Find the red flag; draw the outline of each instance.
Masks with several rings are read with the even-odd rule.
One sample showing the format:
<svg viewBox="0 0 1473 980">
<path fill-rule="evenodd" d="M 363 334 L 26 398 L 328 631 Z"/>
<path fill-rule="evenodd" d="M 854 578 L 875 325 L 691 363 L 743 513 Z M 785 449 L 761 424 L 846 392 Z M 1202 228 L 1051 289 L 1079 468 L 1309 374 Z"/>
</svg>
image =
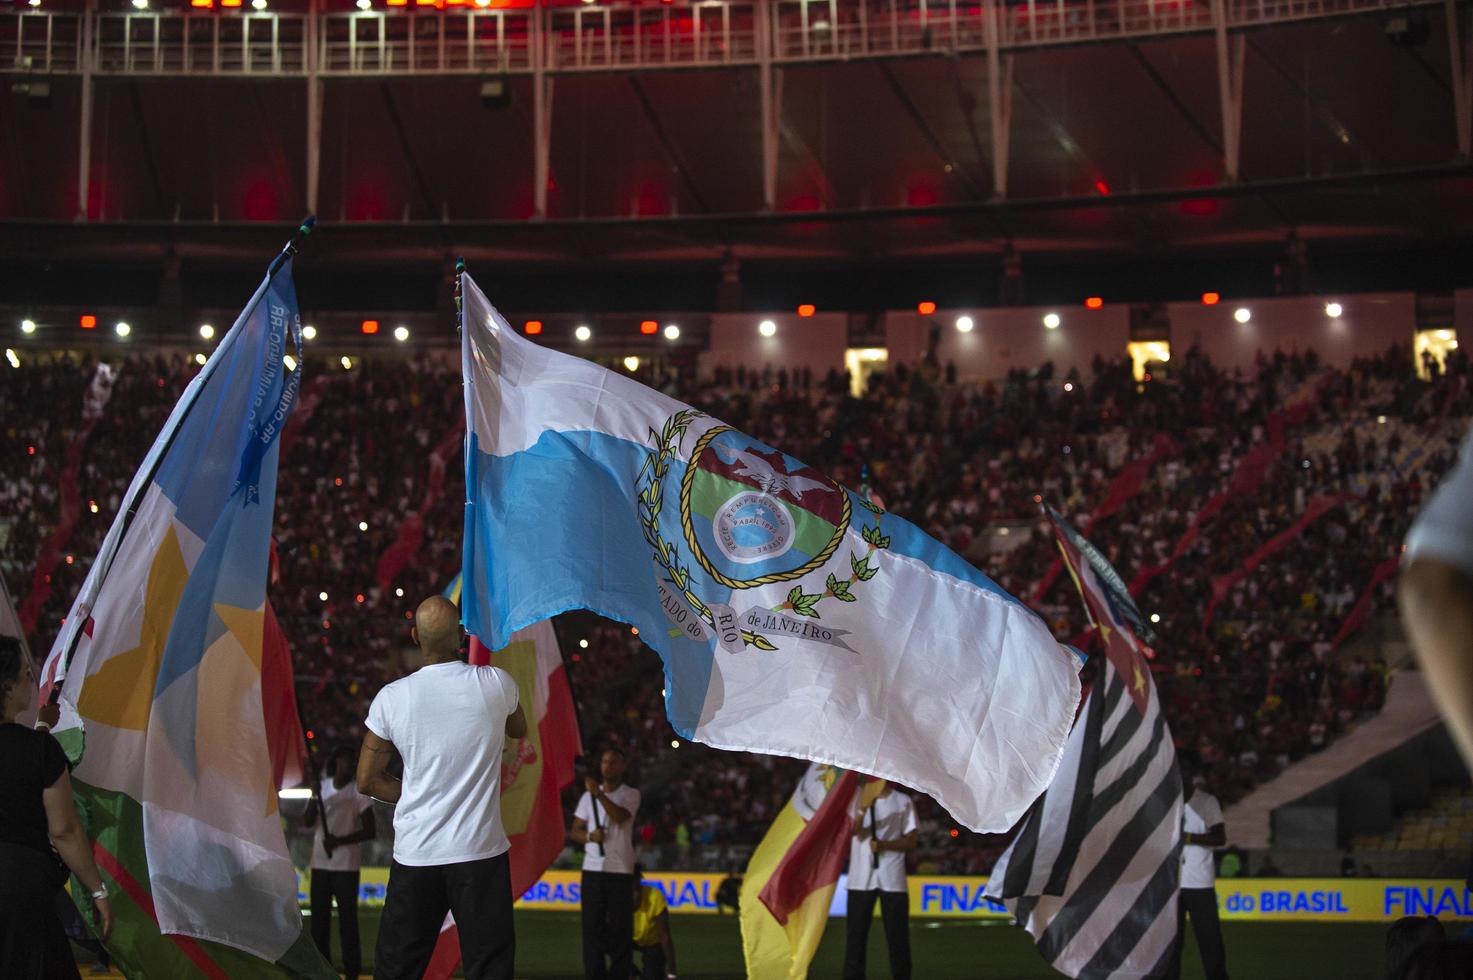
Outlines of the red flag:
<svg viewBox="0 0 1473 980">
<path fill-rule="evenodd" d="M 278 789 L 300 785 L 304 779 L 306 763 L 306 748 L 295 696 L 295 682 L 290 649 L 271 604 L 266 602 L 262 643 L 261 685 L 263 714 L 274 783 Z"/>
<path fill-rule="evenodd" d="M 836 884 L 849 855 L 851 839 L 854 832 L 855 800 L 860 778 L 854 771 L 844 771 L 783 857 L 758 896 L 779 924 L 786 924 L 790 913 L 797 909 L 809 895 L 820 888 Z"/>
<path fill-rule="evenodd" d="M 517 682 L 529 733 L 509 746 L 503 757 L 501 792 L 503 820 L 511 843 L 510 870 L 513 896 L 519 898 L 534 885 L 561 852 L 565 838 L 560 792 L 574 779 L 574 760 L 581 752 L 580 737 L 570 688 L 551 621 L 544 621 L 515 633 L 506 649 L 492 654 L 475 638 L 471 639 L 469 662 L 474 665 L 492 663 L 510 673 Z M 448 918 L 425 976 L 426 980 L 446 980 L 460 963 L 458 930 Z"/>
</svg>

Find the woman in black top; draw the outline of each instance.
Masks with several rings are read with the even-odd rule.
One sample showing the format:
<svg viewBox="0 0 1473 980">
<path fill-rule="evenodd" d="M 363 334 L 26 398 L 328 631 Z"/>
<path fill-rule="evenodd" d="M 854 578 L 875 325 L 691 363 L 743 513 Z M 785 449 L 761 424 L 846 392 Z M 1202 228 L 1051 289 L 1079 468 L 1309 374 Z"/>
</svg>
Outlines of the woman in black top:
<svg viewBox="0 0 1473 980">
<path fill-rule="evenodd" d="M 78 977 L 77 969 L 55 909 L 54 901 L 69 868 L 91 894 L 104 941 L 111 932 L 113 917 L 105 888 L 77 814 L 65 755 L 52 735 L 16 724 L 16 718 L 34 702 L 35 674 L 17 639 L 0 636 L 0 976 L 10 980 L 46 980 Z"/>
</svg>

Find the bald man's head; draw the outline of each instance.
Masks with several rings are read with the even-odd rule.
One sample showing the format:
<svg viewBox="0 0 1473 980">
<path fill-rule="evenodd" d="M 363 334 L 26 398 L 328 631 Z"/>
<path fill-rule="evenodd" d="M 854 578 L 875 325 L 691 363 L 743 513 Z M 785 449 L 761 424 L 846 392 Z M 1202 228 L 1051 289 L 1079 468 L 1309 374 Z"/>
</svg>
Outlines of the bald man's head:
<svg viewBox="0 0 1473 980">
<path fill-rule="evenodd" d="M 437 595 L 426 599 L 419 605 L 415 615 L 415 638 L 427 660 L 447 660 L 456 658 L 460 646 L 461 634 L 458 610 L 454 604 L 442 596 Z"/>
</svg>

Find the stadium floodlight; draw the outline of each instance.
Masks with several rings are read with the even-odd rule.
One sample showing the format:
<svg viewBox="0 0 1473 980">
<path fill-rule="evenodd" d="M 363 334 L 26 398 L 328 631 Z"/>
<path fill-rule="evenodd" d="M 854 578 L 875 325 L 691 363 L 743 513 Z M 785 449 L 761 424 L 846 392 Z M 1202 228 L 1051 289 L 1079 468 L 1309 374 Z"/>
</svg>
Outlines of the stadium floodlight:
<svg viewBox="0 0 1473 980">
<path fill-rule="evenodd" d="M 267 0 L 252 0 L 251 5 L 253 9 L 259 12 L 267 9 Z"/>
<path fill-rule="evenodd" d="M 372 5 L 371 0 L 357 0 L 356 5 L 359 10 L 364 11 L 370 10 Z"/>
<path fill-rule="evenodd" d="M 283 363 L 287 370 L 287 371 L 292 372 L 296 371 L 298 363 L 295 357 L 290 354 L 286 354 L 283 358 Z"/>
<path fill-rule="evenodd" d="M 395 328 L 394 333 L 395 340 L 402 343 L 407 341 L 410 336 L 410 331 L 406 326 L 400 325 Z"/>
<path fill-rule="evenodd" d="M 206 323 L 201 325 L 198 331 L 201 338 L 207 340 L 214 339 L 215 331 L 212 325 Z"/>
<path fill-rule="evenodd" d="M 579 325 L 575 330 L 574 334 L 576 339 L 580 342 L 586 342 L 590 340 L 592 336 L 591 328 L 586 325 Z"/>
<path fill-rule="evenodd" d="M 132 0 L 132 5 L 135 9 L 144 10 L 148 8 L 148 0 Z"/>
<path fill-rule="evenodd" d="M 20 362 L 17 354 L 13 349 L 7 348 L 5 351 L 6 360 L 10 363 L 13 368 L 18 369 L 20 366 Z"/>
<path fill-rule="evenodd" d="M 663 332 L 664 336 L 667 340 L 674 341 L 680 337 L 681 331 L 678 325 L 670 324 L 665 327 Z"/>
<path fill-rule="evenodd" d="M 640 365 L 640 357 L 633 355 L 623 358 L 623 366 L 631 373 L 637 371 Z"/>
<path fill-rule="evenodd" d="M 1339 318 L 1343 313 L 1343 306 L 1337 302 L 1326 303 L 1325 310 L 1326 315 L 1331 318 Z"/>
<path fill-rule="evenodd" d="M 973 330 L 975 325 L 973 319 L 969 316 L 964 315 L 958 317 L 955 323 L 956 329 L 962 333 L 969 333 Z"/>
<path fill-rule="evenodd" d="M 1046 328 L 1051 330 L 1056 329 L 1061 325 L 1061 317 L 1056 312 L 1049 312 L 1043 318 L 1043 323 Z"/>
<path fill-rule="evenodd" d="M 320 601 L 327 601 L 329 597 L 327 592 L 323 591 L 319 593 L 319 597 L 318 595 Z"/>
<path fill-rule="evenodd" d="M 131 333 L 131 326 L 126 322 L 121 321 L 116 324 L 114 329 L 117 336 L 121 338 L 127 338 Z"/>
<path fill-rule="evenodd" d="M 362 532 L 366 532 L 369 526 L 366 521 L 360 521 L 358 525 L 358 529 Z"/>
<path fill-rule="evenodd" d="M 771 320 L 762 320 L 758 326 L 759 332 L 763 337 L 774 337 L 777 331 L 777 326 L 775 322 Z"/>
<path fill-rule="evenodd" d="M 345 355 L 340 358 L 340 363 L 344 370 L 351 370 L 353 364 L 352 360 L 349 356 Z"/>
<path fill-rule="evenodd" d="M 317 332 L 315 326 L 309 324 L 303 327 L 302 334 L 304 339 L 308 341 L 316 340 Z"/>
<path fill-rule="evenodd" d="M 1245 307 L 1240 307 L 1235 310 L 1234 314 L 1234 318 L 1238 323 L 1243 324 L 1250 322 L 1252 315 L 1251 310 Z"/>
<path fill-rule="evenodd" d="M 36 331 L 37 327 L 36 323 L 32 320 L 28 319 L 22 319 L 20 326 L 21 333 L 29 335 L 32 334 Z"/>
<path fill-rule="evenodd" d="M 198 365 L 203 366 L 207 363 L 207 356 L 203 353 L 196 353 L 194 360 Z"/>
</svg>

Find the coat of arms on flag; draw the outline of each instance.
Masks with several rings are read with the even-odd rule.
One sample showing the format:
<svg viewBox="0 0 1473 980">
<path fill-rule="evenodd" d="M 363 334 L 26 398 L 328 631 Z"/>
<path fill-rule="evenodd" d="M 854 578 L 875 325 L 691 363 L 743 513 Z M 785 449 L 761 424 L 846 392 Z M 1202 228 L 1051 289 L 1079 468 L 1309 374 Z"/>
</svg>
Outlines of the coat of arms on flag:
<svg viewBox="0 0 1473 980">
<path fill-rule="evenodd" d="M 721 647 L 735 653 L 749 646 L 765 651 L 777 650 L 784 634 L 848 650 L 847 630 L 821 624 L 820 602 L 856 602 L 855 585 L 876 575 L 870 556 L 889 542 L 880 532 L 881 508 L 850 492 L 810 467 L 727 426 L 716 424 L 697 438 L 688 438 L 688 429 L 705 415 L 689 408 L 668 417 L 641 471 L 641 520 L 658 572 L 663 607 L 676 628 L 701 641 L 712 631 Z M 717 585 L 736 592 L 779 583 L 795 582 L 777 607 L 749 604 L 740 611 L 696 593 L 689 569 L 692 561 Z M 846 578 L 830 571 L 819 590 L 816 578 L 843 545 L 856 509 L 871 521 L 861 531 L 864 550 L 852 549 Z M 663 536 L 661 519 L 667 494 L 677 496 L 681 535 L 673 541 Z M 671 465 L 688 442 L 692 444 L 679 472 Z"/>
</svg>

